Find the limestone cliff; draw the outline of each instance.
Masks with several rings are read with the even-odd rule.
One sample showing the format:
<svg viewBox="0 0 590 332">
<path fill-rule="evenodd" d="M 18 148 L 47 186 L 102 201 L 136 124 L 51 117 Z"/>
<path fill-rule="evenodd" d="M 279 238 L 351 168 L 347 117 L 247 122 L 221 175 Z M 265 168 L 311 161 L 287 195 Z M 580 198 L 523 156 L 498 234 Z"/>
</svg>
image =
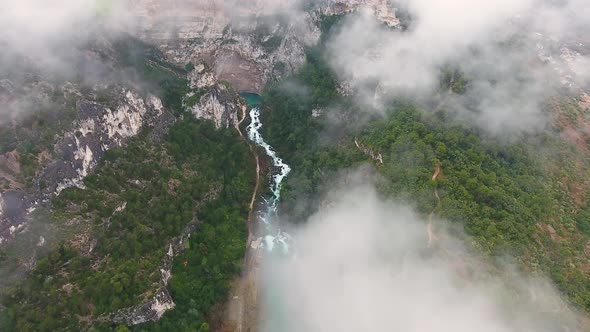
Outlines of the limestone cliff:
<svg viewBox="0 0 590 332">
<path fill-rule="evenodd" d="M 304 46 L 316 43 L 319 37 L 319 30 L 312 13 L 303 12 L 294 20 L 283 15 L 281 11 L 296 1 L 288 1 L 280 6 L 263 1 L 228 2 L 220 3 L 213 1 L 177 1 L 171 6 L 169 1 L 159 0 L 136 1 L 135 7 L 140 23 L 140 36 L 148 41 L 155 42 L 166 55 L 169 61 L 183 66 L 187 63 L 207 63 L 218 80 L 230 82 L 234 89 L 239 92 L 246 91 L 260 93 L 267 81 L 298 69 L 305 59 Z"/>
<path fill-rule="evenodd" d="M 53 148 L 54 152 L 51 162 L 43 169 L 35 180 L 35 185 L 31 188 L 22 188 L 6 190 L 0 193 L 0 243 L 14 237 L 18 231 L 25 230 L 28 218 L 38 205 L 48 201 L 55 195 L 59 195 L 62 190 L 69 187 L 77 187 L 84 188 L 83 179 L 90 174 L 109 149 L 121 146 L 130 138 L 137 135 L 144 126 L 158 127 L 162 122 L 170 122 L 172 117 L 164 108 L 159 98 L 149 94 L 146 98 L 141 97 L 138 91 L 126 88 L 121 88 L 114 98 L 107 104 L 81 97 L 76 103 L 77 118 L 70 129 L 57 138 Z M 10 153 L 3 157 L 10 158 Z"/>
<path fill-rule="evenodd" d="M 205 64 L 199 64 L 194 71 L 189 73 L 189 85 L 191 90 L 187 95 L 184 102 L 186 109 L 190 112 L 197 118 L 208 119 L 213 120 L 217 128 L 224 127 L 235 127 L 238 122 L 238 115 L 245 106 L 239 96 L 229 84 L 225 84 L 216 79 L 211 71 L 207 70 Z"/>
</svg>

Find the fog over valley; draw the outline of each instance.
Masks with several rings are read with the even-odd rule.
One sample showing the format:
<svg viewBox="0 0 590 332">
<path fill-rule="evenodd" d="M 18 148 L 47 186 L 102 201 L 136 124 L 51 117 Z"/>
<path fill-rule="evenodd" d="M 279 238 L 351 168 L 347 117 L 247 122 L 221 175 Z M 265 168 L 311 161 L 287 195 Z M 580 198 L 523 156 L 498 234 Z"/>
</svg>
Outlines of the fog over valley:
<svg viewBox="0 0 590 332">
<path fill-rule="evenodd" d="M 0 321 L 0 331 L 183 331 L 212 332 L 450 331 L 517 332 L 590 331 L 590 7 L 587 0 L 83 0 L 0 0 Z"/>
</svg>

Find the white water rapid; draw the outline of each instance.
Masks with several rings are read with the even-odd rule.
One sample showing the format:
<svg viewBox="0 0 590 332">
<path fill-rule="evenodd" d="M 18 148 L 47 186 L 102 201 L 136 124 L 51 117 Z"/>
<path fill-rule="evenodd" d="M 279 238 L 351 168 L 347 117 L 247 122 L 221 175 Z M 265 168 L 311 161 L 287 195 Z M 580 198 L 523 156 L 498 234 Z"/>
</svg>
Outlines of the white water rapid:
<svg viewBox="0 0 590 332">
<path fill-rule="evenodd" d="M 262 126 L 260 119 L 260 109 L 254 106 L 249 113 L 251 122 L 247 129 L 248 138 L 258 146 L 263 148 L 267 156 L 271 158 L 274 168 L 270 188 L 272 193 L 270 198 L 265 200 L 266 204 L 263 210 L 259 211 L 259 215 L 264 225 L 264 239 L 263 246 L 267 251 L 272 252 L 279 247 L 284 255 L 289 251 L 289 246 L 290 236 L 285 232 L 281 231 L 280 226 L 276 217 L 281 194 L 282 183 L 292 169 L 280 158 L 269 144 L 265 142 L 259 131 Z"/>
</svg>

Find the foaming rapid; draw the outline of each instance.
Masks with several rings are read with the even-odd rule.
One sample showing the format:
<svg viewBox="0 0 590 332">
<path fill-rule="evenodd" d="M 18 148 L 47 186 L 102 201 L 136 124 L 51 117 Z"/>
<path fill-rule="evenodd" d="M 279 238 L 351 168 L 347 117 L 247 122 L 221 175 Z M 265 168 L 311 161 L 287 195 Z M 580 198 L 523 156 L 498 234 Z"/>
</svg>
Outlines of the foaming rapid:
<svg viewBox="0 0 590 332">
<path fill-rule="evenodd" d="M 259 131 L 262 126 L 260 118 L 260 109 L 254 106 L 249 113 L 251 123 L 247 128 L 248 138 L 258 146 L 263 148 L 267 156 L 271 158 L 274 168 L 272 178 L 270 185 L 271 193 L 271 197 L 265 200 L 265 206 L 263 210 L 258 213 L 264 225 L 264 240 L 263 245 L 265 249 L 271 252 L 278 248 L 284 253 L 289 252 L 289 247 L 290 235 L 282 231 L 276 219 L 278 204 L 280 200 L 281 194 L 282 183 L 292 169 L 280 158 L 269 144 L 265 142 Z"/>
</svg>

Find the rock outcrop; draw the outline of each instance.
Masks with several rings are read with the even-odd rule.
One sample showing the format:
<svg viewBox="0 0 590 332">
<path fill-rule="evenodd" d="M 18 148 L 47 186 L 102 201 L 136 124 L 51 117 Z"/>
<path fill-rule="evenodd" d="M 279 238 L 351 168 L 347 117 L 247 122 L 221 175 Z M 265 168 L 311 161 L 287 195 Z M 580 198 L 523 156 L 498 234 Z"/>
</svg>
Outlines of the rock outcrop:
<svg viewBox="0 0 590 332">
<path fill-rule="evenodd" d="M 135 307 L 121 310 L 111 319 L 114 323 L 119 324 L 123 323 L 129 326 L 131 326 L 151 321 L 156 321 L 160 319 L 166 311 L 173 309 L 175 305 L 167 289 L 164 287 L 159 289 L 151 300 Z"/>
<path fill-rule="evenodd" d="M 18 178 L 21 173 L 20 157 L 17 151 L 13 150 L 0 155 L 0 190 L 9 190 L 20 189 L 24 186 Z"/>
<path fill-rule="evenodd" d="M 233 5 L 226 3 L 217 4 L 211 1 L 180 1 L 171 6 L 167 0 L 144 0 L 136 2 L 136 10 L 141 26 L 140 36 L 145 40 L 157 43 L 170 61 L 183 66 L 188 63 L 207 63 L 218 80 L 230 82 L 234 89 L 239 92 L 253 92 L 260 93 L 267 81 L 274 78 L 278 78 L 295 70 L 301 66 L 305 59 L 304 46 L 316 43 L 320 35 L 314 13 L 296 12 L 297 19 L 282 17 L 283 11 L 295 1 L 287 1 L 279 6 L 263 1 L 249 1 L 237 2 Z"/>
<path fill-rule="evenodd" d="M 79 99 L 76 103 L 77 119 L 72 128 L 59 137 L 54 145 L 55 154 L 53 162 L 43 169 L 37 178 L 33 188 L 13 189 L 0 193 L 2 209 L 0 209 L 0 243 L 12 238 L 21 230 L 25 230 L 28 218 L 38 205 L 48 201 L 53 197 L 60 194 L 62 190 L 71 187 L 77 187 L 84 188 L 83 179 L 90 174 L 109 149 L 121 146 L 130 138 L 138 134 L 144 126 L 158 127 L 160 132 L 173 122 L 173 116 L 165 110 L 160 99 L 152 95 L 148 95 L 145 99 L 140 96 L 138 92 L 127 88 L 121 88 L 115 99 L 109 101 L 109 105 L 83 98 Z"/>
<path fill-rule="evenodd" d="M 319 23 L 322 16 L 346 14 L 364 8 L 371 10 L 378 19 L 388 26 L 399 27 L 399 22 L 395 15 L 395 9 L 385 0 L 331 0 L 323 2 L 310 11 L 299 10 L 296 6 L 297 1 L 286 1 L 279 4 L 259 0 L 217 3 L 209 0 L 185 1 L 142 0 L 134 2 L 134 10 L 140 23 L 140 38 L 157 44 L 170 62 L 183 66 L 188 63 L 199 64 L 189 75 L 192 91 L 186 96 L 185 105 L 196 117 L 214 120 L 217 127 L 227 127 L 236 123 L 241 106 L 234 91 L 260 93 L 268 81 L 277 80 L 296 71 L 305 63 L 305 47 L 316 44 L 320 35 Z"/>
<path fill-rule="evenodd" d="M 77 102 L 78 119 L 75 124 L 74 130 L 67 132 L 56 145 L 56 150 L 60 156 L 57 161 L 49 165 L 45 170 L 39 180 L 44 193 L 48 195 L 52 193 L 58 194 L 64 189 L 70 187 L 83 187 L 82 181 L 94 168 L 98 160 L 102 159 L 106 151 L 115 147 L 122 146 L 127 139 L 138 134 L 145 123 L 149 122 L 153 125 L 155 119 L 163 114 L 163 107 L 160 100 L 152 94 L 145 100 L 136 92 L 130 90 L 122 89 L 115 103 L 117 106 L 113 109 L 103 104 L 91 101 L 81 100 Z"/>
<path fill-rule="evenodd" d="M 381 22 L 390 27 L 400 27 L 400 22 L 396 15 L 396 10 L 388 0 L 326 0 L 322 5 L 319 10 L 323 15 L 331 16 L 332 15 L 340 15 L 350 13 L 362 8 L 372 11 L 375 17 Z"/>
<path fill-rule="evenodd" d="M 380 165 L 383 165 L 383 158 L 381 153 L 377 152 L 366 146 L 355 138 L 354 142 L 358 150 L 362 152 L 364 154 L 369 157 Z"/>
<path fill-rule="evenodd" d="M 189 83 L 191 90 L 187 95 L 184 102 L 185 108 L 193 114 L 197 118 L 213 120 L 217 128 L 223 127 L 224 128 L 235 127 L 238 123 L 238 115 L 246 106 L 238 95 L 229 84 L 225 84 L 218 81 L 210 70 L 207 70 L 205 64 L 199 64 L 189 75 Z"/>
<path fill-rule="evenodd" d="M 167 288 L 168 283 L 172 275 L 172 267 L 174 258 L 187 249 L 186 245 L 190 239 L 192 233 L 196 231 L 199 224 L 199 220 L 195 218 L 187 224 L 180 235 L 172 239 L 168 246 L 168 250 L 163 259 L 160 268 L 160 279 L 154 296 L 148 301 L 129 308 L 122 309 L 112 314 L 100 317 L 99 320 L 106 321 L 110 321 L 119 324 L 123 323 L 131 326 L 151 321 L 156 321 L 160 319 L 165 312 L 174 308 L 175 304 Z M 217 199 L 219 194 L 220 188 L 213 188 L 200 203 L 201 204 Z"/>
</svg>

